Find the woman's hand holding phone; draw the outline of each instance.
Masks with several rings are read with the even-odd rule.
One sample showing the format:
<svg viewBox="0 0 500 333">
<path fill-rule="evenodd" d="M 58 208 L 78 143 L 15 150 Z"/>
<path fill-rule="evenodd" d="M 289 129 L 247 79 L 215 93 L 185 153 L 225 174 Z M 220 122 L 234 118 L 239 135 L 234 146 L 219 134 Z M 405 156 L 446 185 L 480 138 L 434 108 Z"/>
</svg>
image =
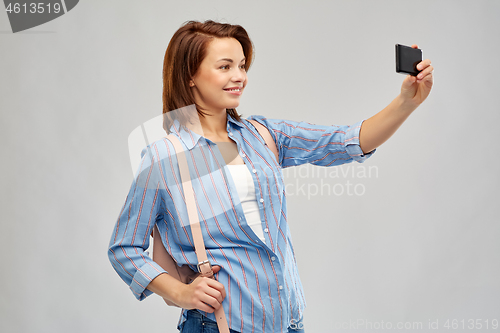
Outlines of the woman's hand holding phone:
<svg viewBox="0 0 500 333">
<path fill-rule="evenodd" d="M 417 76 L 407 75 L 403 82 L 401 89 L 401 96 L 405 102 L 410 103 L 416 107 L 422 103 L 428 96 L 432 88 L 433 84 L 433 74 L 434 68 L 431 64 L 431 62 L 428 58 L 418 63 L 417 68 L 420 72 Z M 417 49 L 418 47 L 415 43 L 410 47 Z"/>
</svg>

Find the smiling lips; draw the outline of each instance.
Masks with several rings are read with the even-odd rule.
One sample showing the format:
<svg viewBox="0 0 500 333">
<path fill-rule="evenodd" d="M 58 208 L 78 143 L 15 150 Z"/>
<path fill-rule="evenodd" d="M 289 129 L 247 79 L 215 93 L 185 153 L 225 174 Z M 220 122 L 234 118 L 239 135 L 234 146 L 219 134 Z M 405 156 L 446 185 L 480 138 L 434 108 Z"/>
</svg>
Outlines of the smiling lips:
<svg viewBox="0 0 500 333">
<path fill-rule="evenodd" d="M 242 94 L 241 87 L 231 87 L 233 88 L 223 89 L 226 91 L 232 94 L 236 95 L 240 95 Z"/>
</svg>

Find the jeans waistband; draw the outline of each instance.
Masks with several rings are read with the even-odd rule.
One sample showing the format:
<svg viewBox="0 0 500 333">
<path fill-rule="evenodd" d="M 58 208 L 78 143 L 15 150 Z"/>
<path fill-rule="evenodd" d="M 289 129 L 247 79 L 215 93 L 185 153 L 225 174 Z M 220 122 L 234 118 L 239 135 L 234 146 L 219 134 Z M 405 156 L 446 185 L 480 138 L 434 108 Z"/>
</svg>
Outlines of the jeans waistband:
<svg viewBox="0 0 500 333">
<path fill-rule="evenodd" d="M 187 317 L 188 319 L 192 318 L 192 320 L 198 321 L 201 323 L 212 323 L 216 325 L 217 323 L 214 321 L 204 316 L 199 312 L 196 310 L 188 310 L 187 313 Z M 301 333 L 304 332 L 303 323 L 302 319 L 300 320 L 294 320 L 288 328 L 288 332 L 292 333 L 293 332 Z M 238 333 L 235 331 L 231 330 L 231 332 Z"/>
</svg>

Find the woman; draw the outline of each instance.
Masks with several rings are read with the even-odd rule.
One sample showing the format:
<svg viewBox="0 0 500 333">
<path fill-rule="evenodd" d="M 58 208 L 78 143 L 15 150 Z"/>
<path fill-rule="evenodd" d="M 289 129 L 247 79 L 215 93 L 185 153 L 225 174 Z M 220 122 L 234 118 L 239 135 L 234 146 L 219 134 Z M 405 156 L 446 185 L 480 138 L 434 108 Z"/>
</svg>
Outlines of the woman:
<svg viewBox="0 0 500 333">
<path fill-rule="evenodd" d="M 156 141 L 144 149 L 141 166 L 115 226 L 108 253 L 113 266 L 140 301 L 153 292 L 183 308 L 177 328 L 183 332 L 218 331 L 213 312 L 222 306 L 232 332 L 302 332 L 305 301 L 287 221 L 287 210 L 282 168 L 308 163 L 323 166 L 332 166 L 355 161 L 361 162 L 373 154 L 374 150 L 389 138 L 405 120 L 429 95 L 433 81 L 433 68 L 427 59 L 417 65 L 421 72 L 417 77 L 408 76 L 404 79 L 400 94 L 384 109 L 372 117 L 351 126 L 327 126 L 255 116 L 250 117 L 266 127 L 278 150 L 277 156 L 268 148 L 259 133 L 248 120 L 240 118 L 235 109 L 248 82 L 247 72 L 251 64 L 253 47 L 245 30 L 240 26 L 207 21 L 203 23 L 189 21 L 174 34 L 167 49 L 164 64 L 164 91 L 163 96 L 166 130 L 179 138 L 186 152 L 207 253 L 215 274 L 215 279 L 198 276 L 191 284 L 184 284 L 173 278 L 145 253 L 153 227 L 157 225 L 164 246 L 179 265 L 187 265 L 196 271 L 196 259 L 183 196 L 178 180 L 179 174 L 172 144 L 166 138 Z M 191 104 L 195 114 L 186 111 Z"/>
</svg>

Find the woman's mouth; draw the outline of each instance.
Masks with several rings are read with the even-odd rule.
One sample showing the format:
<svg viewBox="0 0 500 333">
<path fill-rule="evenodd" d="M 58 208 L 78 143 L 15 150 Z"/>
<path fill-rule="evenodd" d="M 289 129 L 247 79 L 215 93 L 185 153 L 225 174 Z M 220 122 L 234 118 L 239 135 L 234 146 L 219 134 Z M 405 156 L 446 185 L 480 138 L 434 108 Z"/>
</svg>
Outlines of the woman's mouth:
<svg viewBox="0 0 500 333">
<path fill-rule="evenodd" d="M 240 88 L 231 88 L 229 89 L 223 89 L 226 91 L 234 95 L 238 95 L 238 96 L 242 94 L 242 92 Z"/>
</svg>

